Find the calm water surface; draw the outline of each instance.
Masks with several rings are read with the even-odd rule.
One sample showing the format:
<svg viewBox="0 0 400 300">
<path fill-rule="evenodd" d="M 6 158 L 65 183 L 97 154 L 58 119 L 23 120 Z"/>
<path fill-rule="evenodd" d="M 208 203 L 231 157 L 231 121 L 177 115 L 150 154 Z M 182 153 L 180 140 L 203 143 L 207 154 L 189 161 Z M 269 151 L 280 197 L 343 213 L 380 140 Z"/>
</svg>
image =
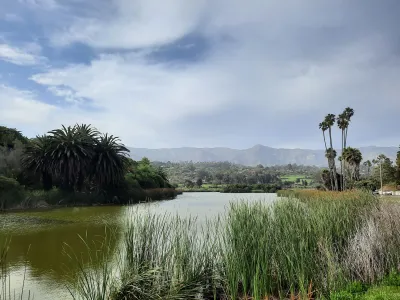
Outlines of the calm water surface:
<svg viewBox="0 0 400 300">
<path fill-rule="evenodd" d="M 19 293 L 25 275 L 25 295 L 30 291 L 36 300 L 71 299 L 66 286 L 74 280 L 73 274 L 77 272 L 76 265 L 72 263 L 65 253 L 70 253 L 73 248 L 73 253 L 84 259 L 87 249 L 82 239 L 91 242 L 100 241 L 107 233 L 105 228 L 111 228 L 117 238 L 111 246 L 116 249 L 121 242 L 122 232 L 126 221 L 129 216 L 127 207 L 104 207 L 66 208 L 43 212 L 31 212 L 4 214 L 0 216 L 0 246 L 11 238 L 10 249 L 7 258 L 10 269 L 10 278 L 11 289 L 15 289 Z M 276 198 L 276 194 L 232 194 L 210 193 L 186 193 L 179 196 L 176 200 L 137 205 L 139 210 L 150 211 L 161 214 L 168 213 L 185 217 L 196 216 L 200 222 L 214 217 L 225 212 L 230 201 L 255 201 L 260 200 L 272 203 Z"/>
</svg>

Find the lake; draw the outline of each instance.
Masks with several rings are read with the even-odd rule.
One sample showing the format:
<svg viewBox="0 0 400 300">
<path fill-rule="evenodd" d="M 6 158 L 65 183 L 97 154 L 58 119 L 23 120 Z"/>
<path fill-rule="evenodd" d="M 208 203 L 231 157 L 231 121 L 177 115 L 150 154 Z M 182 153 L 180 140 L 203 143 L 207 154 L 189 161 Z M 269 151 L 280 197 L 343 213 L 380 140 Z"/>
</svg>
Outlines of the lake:
<svg viewBox="0 0 400 300">
<path fill-rule="evenodd" d="M 87 249 L 84 240 L 93 245 L 108 233 L 105 228 L 110 228 L 115 236 L 112 248 L 118 249 L 121 239 L 124 226 L 129 215 L 129 208 L 120 206 L 104 206 L 99 207 L 65 208 L 50 211 L 10 213 L 0 215 L 0 245 L 11 239 L 7 259 L 10 270 L 10 280 L 11 290 L 15 289 L 17 294 L 20 293 L 23 281 L 25 286 L 25 297 L 29 289 L 35 300 L 72 299 L 66 286 L 74 280 L 74 275 L 77 271 L 77 267 L 66 254 L 75 255 L 83 260 L 87 259 Z M 162 214 L 166 213 L 185 217 L 196 216 L 199 222 L 205 221 L 225 212 L 230 201 L 255 201 L 260 200 L 268 202 L 272 202 L 277 198 L 276 194 L 234 194 L 212 193 L 185 193 L 174 200 L 135 205 L 138 210 L 149 211 Z"/>
</svg>

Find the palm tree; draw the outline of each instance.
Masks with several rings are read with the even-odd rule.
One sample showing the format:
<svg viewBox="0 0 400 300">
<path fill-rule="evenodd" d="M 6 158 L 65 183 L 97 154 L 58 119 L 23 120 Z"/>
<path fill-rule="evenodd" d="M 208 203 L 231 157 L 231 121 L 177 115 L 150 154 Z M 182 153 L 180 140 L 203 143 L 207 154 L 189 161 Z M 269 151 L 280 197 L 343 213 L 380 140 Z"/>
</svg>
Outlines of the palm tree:
<svg viewBox="0 0 400 300">
<path fill-rule="evenodd" d="M 77 183 L 79 178 L 82 178 L 88 171 L 94 155 L 93 139 L 84 133 L 83 128 L 76 125 L 72 127 L 70 126 L 66 127 L 63 125 L 61 129 L 53 130 L 49 132 L 50 144 L 50 150 L 49 152 L 51 168 L 53 169 L 53 172 L 60 176 L 62 185 L 61 187 L 66 190 L 72 191 Z"/>
<path fill-rule="evenodd" d="M 344 114 L 344 112 L 337 117 L 337 122 L 338 126 L 341 131 L 341 151 L 343 157 L 344 150 L 345 148 L 344 143 L 345 131 L 347 126 L 348 126 L 346 118 Z M 340 160 L 341 164 L 341 177 L 342 183 L 341 181 L 342 190 L 346 189 L 345 188 L 345 176 L 344 167 L 345 160 L 343 159 Z"/>
<path fill-rule="evenodd" d="M 347 145 L 347 141 L 348 129 L 351 119 L 352 118 L 354 114 L 354 110 L 352 108 L 348 107 L 337 117 L 337 122 L 338 126 L 341 130 L 342 136 L 342 155 Z M 345 170 L 346 166 L 345 167 L 346 160 L 341 160 L 341 165 L 342 185 L 342 189 L 345 190 L 346 186 L 345 174 Z"/>
<path fill-rule="evenodd" d="M 346 107 L 343 113 L 345 117 L 346 121 L 346 124 L 344 138 L 344 148 L 348 147 L 347 146 L 348 128 L 351 121 L 351 119 L 354 115 L 354 110 L 352 108 L 348 107 Z"/>
<path fill-rule="evenodd" d="M 76 124 L 75 126 L 77 133 L 77 134 L 81 139 L 86 140 L 87 145 L 92 145 L 93 149 L 97 142 L 97 140 L 100 134 L 99 131 L 90 124 Z M 90 167 L 86 168 L 82 168 L 79 173 L 77 178 L 76 187 L 78 191 L 82 190 L 85 178 L 87 178 L 90 172 Z"/>
<path fill-rule="evenodd" d="M 363 163 L 364 167 L 368 168 L 367 169 L 367 173 L 368 177 L 370 176 L 370 172 L 372 165 L 371 161 L 369 160 L 368 160 Z"/>
<path fill-rule="evenodd" d="M 128 161 L 127 155 L 129 151 L 122 143 L 121 145 L 119 138 L 112 135 L 104 135 L 99 137 L 94 148 L 94 155 L 92 158 L 92 162 L 91 177 L 97 184 L 99 188 L 109 185 L 116 184 L 124 176 Z"/>
<path fill-rule="evenodd" d="M 334 168 L 335 160 L 337 154 L 335 150 L 331 148 L 327 149 L 327 150 L 325 155 L 328 160 L 329 167 L 330 171 L 331 183 L 332 190 L 338 190 L 338 188 L 336 184 L 338 183 L 337 180 L 337 176 L 335 172 L 335 166 Z M 336 176 L 336 181 L 335 179 Z"/>
<path fill-rule="evenodd" d="M 325 118 L 324 122 L 328 128 L 329 135 L 330 141 L 330 148 L 326 151 L 328 151 L 327 154 L 329 154 L 329 157 L 332 168 L 332 174 L 334 178 L 335 189 L 337 192 L 338 188 L 338 183 L 336 167 L 335 161 L 336 155 L 336 151 L 331 151 L 335 148 L 333 148 L 332 135 L 332 127 L 335 123 L 336 119 L 334 114 L 328 114 Z"/>
<path fill-rule="evenodd" d="M 345 148 L 342 156 L 344 161 L 349 165 L 351 169 L 350 172 L 350 178 L 355 181 L 359 180 L 360 178 L 360 164 L 362 160 L 362 155 L 359 149 L 348 147 L 346 148 Z"/>
<path fill-rule="evenodd" d="M 42 135 L 44 136 L 38 136 L 30 141 L 26 147 L 23 153 L 22 160 L 22 165 L 25 169 L 34 173 L 35 174 L 40 174 L 41 176 L 44 191 L 45 190 L 50 190 L 52 187 L 52 171 L 50 167 L 49 151 L 50 149 L 50 140 L 48 136 Z"/>
<path fill-rule="evenodd" d="M 325 155 L 328 160 L 328 164 L 330 172 L 331 187 L 333 190 L 334 186 L 334 181 L 333 177 L 334 177 L 332 168 L 331 167 L 331 162 L 330 155 L 328 155 L 328 150 L 327 146 L 325 132 L 330 128 L 325 120 L 323 122 L 319 123 L 319 129 L 322 130 L 324 142 L 325 147 L 325 151 L 326 155 Z"/>
</svg>

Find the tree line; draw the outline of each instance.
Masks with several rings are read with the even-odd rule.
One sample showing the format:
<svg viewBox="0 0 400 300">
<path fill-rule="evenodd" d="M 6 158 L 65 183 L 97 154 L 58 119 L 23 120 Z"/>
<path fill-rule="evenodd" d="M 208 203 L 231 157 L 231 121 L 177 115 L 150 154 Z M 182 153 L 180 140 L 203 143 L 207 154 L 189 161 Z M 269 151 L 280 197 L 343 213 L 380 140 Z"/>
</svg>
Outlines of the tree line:
<svg viewBox="0 0 400 300">
<path fill-rule="evenodd" d="M 170 182 L 176 185 L 183 185 L 189 187 L 198 187 L 204 184 L 218 185 L 237 184 L 245 184 L 249 185 L 262 184 L 283 184 L 280 177 L 294 174 L 299 175 L 304 175 L 304 177 L 311 177 L 321 169 L 314 166 L 307 166 L 292 164 L 277 166 L 264 166 L 260 164 L 256 166 L 245 166 L 228 162 L 183 162 L 179 163 L 165 162 L 153 162 L 155 166 L 163 168 L 169 177 Z M 289 184 L 296 184 L 294 181 Z"/>
<path fill-rule="evenodd" d="M 85 193 L 97 198 L 101 195 L 105 199 L 117 199 L 121 202 L 135 201 L 135 196 L 146 197 L 142 190 L 165 188 L 172 189 L 165 171 L 152 165 L 146 157 L 140 161 L 134 161 L 129 158 L 129 150 L 123 145 L 118 137 L 100 132 L 91 125 L 77 124 L 73 126 L 62 126 L 61 128 L 52 130 L 43 135 L 30 139 L 26 138 L 22 133 L 15 129 L 0 126 L 0 197 L 10 189 L 37 190 L 49 191 L 56 189 L 64 193 L 72 194 Z"/>
</svg>

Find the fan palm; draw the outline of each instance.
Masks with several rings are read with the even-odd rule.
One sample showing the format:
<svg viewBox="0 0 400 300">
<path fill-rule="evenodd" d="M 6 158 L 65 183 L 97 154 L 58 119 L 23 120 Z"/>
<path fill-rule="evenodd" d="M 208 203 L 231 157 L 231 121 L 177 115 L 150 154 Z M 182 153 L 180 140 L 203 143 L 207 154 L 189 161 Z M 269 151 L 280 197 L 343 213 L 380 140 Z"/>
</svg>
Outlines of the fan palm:
<svg viewBox="0 0 400 300">
<path fill-rule="evenodd" d="M 332 134 L 332 127 L 335 123 L 336 122 L 336 118 L 334 114 L 329 114 L 325 117 L 324 122 L 328 128 L 330 143 L 330 147 L 327 151 L 330 149 L 334 150 L 333 149 Z M 335 162 L 336 152 L 334 157 L 332 156 L 333 152 L 329 150 L 330 155 L 328 156 L 331 161 L 330 162 L 331 170 L 333 178 L 335 189 L 336 190 L 338 190 L 338 184 L 336 166 Z"/>
<path fill-rule="evenodd" d="M 116 184 L 124 175 L 128 160 L 127 155 L 129 151 L 122 143 L 121 145 L 119 138 L 112 135 L 104 135 L 99 137 L 94 149 L 94 155 L 92 158 L 92 164 L 91 175 L 93 180 L 97 183 L 99 188 L 104 186 Z"/>
<path fill-rule="evenodd" d="M 348 128 L 352 117 L 354 116 L 354 111 L 352 108 L 348 107 L 344 109 L 343 113 L 338 116 L 337 118 L 337 122 L 338 126 L 341 131 L 342 135 L 342 154 L 347 146 L 347 144 Z M 346 188 L 346 181 L 345 172 L 344 172 L 346 160 L 342 160 L 341 163 L 342 184 L 343 190 Z"/>
<path fill-rule="evenodd" d="M 351 168 L 351 179 L 354 180 L 359 180 L 360 176 L 359 172 L 360 166 L 360 164 L 362 160 L 362 155 L 359 149 L 348 147 L 344 149 L 343 154 L 343 159 Z"/>
<path fill-rule="evenodd" d="M 42 179 L 43 189 L 48 190 L 52 188 L 52 171 L 50 165 L 49 153 L 50 149 L 50 140 L 48 136 L 42 135 L 44 136 L 38 136 L 30 141 L 26 147 L 23 153 L 22 160 L 22 165 L 25 169 L 34 173 L 35 174 L 40 174 Z"/>
</svg>

